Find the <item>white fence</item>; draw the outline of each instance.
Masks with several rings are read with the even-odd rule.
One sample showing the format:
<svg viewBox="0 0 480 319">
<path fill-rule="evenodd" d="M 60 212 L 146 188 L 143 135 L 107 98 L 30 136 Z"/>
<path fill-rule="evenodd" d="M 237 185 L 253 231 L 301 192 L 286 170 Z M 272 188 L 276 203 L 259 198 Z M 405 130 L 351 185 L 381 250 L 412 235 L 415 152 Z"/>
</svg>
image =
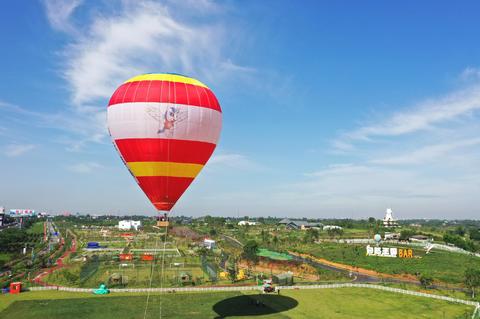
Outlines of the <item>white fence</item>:
<svg viewBox="0 0 480 319">
<path fill-rule="evenodd" d="M 389 287 L 371 284 L 345 283 L 340 284 L 307 285 L 297 286 L 278 286 L 277 289 L 299 290 L 310 289 L 327 289 L 350 288 L 361 288 L 374 289 L 407 295 L 436 299 L 475 307 L 472 317 L 472 319 L 476 319 L 480 312 L 480 303 L 472 301 L 444 296 Z M 186 292 L 205 292 L 228 291 L 249 291 L 262 290 L 262 287 L 258 286 L 232 286 L 230 287 L 191 287 L 169 288 L 130 288 L 120 289 L 116 288 L 110 289 L 110 292 L 115 293 L 121 292 L 128 293 L 139 293 L 152 292 L 163 293 Z M 50 286 L 46 287 L 32 287 L 28 289 L 32 291 L 53 290 L 72 292 L 86 292 L 90 293 L 94 289 L 86 288 L 76 288 L 56 286 Z"/>
<path fill-rule="evenodd" d="M 425 242 L 410 242 L 395 240 L 383 240 L 382 243 L 403 245 L 407 246 L 418 247 L 424 248 L 429 250 L 434 249 L 458 253 L 480 257 L 480 253 L 474 253 L 470 252 L 458 247 L 435 243 Z M 376 244 L 375 240 L 371 239 L 357 238 L 350 239 L 323 239 L 316 242 L 320 244 L 323 242 L 330 242 L 350 244 Z"/>
<path fill-rule="evenodd" d="M 342 283 L 340 284 L 305 285 L 293 286 L 277 286 L 278 289 L 300 290 L 309 289 L 326 289 L 349 288 L 364 288 L 381 290 L 396 293 L 436 299 L 478 307 L 480 304 L 477 302 L 455 298 L 444 296 L 402 289 L 370 284 L 348 283 Z M 113 288 L 109 290 L 112 292 L 129 292 L 133 293 L 146 292 L 189 292 L 240 291 L 248 291 L 261 290 L 262 286 L 232 286 L 228 287 L 191 287 L 169 288 Z M 76 288 L 57 286 L 50 286 L 46 287 L 32 287 L 28 289 L 32 291 L 53 290 L 76 292 L 92 292 L 93 288 Z"/>
</svg>

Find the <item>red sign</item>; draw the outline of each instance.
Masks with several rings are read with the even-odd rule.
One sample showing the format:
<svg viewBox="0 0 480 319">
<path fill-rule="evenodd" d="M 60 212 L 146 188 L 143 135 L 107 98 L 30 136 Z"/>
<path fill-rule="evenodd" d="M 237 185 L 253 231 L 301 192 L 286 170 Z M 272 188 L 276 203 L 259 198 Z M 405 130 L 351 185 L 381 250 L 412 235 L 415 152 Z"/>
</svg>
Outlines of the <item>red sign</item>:
<svg viewBox="0 0 480 319">
<path fill-rule="evenodd" d="M 141 256 L 141 260 L 144 261 L 152 261 L 154 260 L 154 256 L 151 254 L 144 254 Z"/>
<path fill-rule="evenodd" d="M 120 260 L 126 261 L 130 261 L 133 260 L 133 254 L 120 254 L 119 256 Z"/>
</svg>

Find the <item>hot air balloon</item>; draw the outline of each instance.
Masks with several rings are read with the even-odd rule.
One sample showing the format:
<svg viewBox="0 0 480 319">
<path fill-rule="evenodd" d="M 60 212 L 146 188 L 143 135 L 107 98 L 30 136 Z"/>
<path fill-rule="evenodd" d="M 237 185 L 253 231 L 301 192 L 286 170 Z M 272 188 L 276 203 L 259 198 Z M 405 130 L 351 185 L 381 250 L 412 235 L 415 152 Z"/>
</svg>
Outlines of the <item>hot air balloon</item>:
<svg viewBox="0 0 480 319">
<path fill-rule="evenodd" d="M 222 120 L 222 112 L 217 98 L 207 86 L 194 78 L 176 74 L 144 74 L 129 79 L 117 88 L 109 102 L 107 112 L 109 133 L 121 158 L 140 187 L 158 211 L 169 212 L 202 169 L 214 151 L 220 135 Z"/>
</svg>

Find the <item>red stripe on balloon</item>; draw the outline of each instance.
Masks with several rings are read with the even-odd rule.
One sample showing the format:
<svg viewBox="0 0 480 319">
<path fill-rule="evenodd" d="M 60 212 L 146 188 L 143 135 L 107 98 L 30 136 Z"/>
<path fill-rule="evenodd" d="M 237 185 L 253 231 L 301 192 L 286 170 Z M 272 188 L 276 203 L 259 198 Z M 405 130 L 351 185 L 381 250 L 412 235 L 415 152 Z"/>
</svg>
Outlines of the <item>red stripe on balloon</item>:
<svg viewBox="0 0 480 319">
<path fill-rule="evenodd" d="M 179 82 L 159 81 L 148 81 L 128 82 L 121 85 L 113 94 L 109 102 L 109 106 L 122 103 L 141 102 L 147 102 L 170 103 L 180 104 L 210 108 L 221 112 L 220 104 L 213 93 L 209 88 Z"/>
<path fill-rule="evenodd" d="M 216 146 L 215 144 L 200 141 L 180 140 L 170 139 L 148 138 L 134 138 L 130 139 L 116 139 L 115 143 L 121 155 L 126 162 L 147 162 L 151 161 L 166 162 L 191 163 L 204 165 L 208 160 L 212 154 Z"/>
<path fill-rule="evenodd" d="M 160 176 L 152 176 L 147 177 L 136 177 L 140 187 L 144 192 L 155 207 L 159 210 L 170 211 L 177 201 L 189 186 L 193 180 L 193 178 L 170 177 Z"/>
</svg>

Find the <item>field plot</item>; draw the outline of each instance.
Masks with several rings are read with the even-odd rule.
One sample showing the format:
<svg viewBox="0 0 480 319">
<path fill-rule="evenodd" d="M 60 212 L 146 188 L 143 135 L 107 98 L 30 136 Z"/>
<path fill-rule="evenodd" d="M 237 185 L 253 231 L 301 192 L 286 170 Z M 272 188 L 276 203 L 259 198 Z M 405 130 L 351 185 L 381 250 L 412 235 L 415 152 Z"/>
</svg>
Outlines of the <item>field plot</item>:
<svg viewBox="0 0 480 319">
<path fill-rule="evenodd" d="M 51 284 L 74 287 L 97 287 L 100 283 L 104 283 L 111 287 L 169 287 L 202 283 L 209 278 L 204 272 L 200 258 L 196 256 L 182 256 L 176 243 L 172 237 L 164 244 L 160 233 L 144 233 L 134 232 L 130 233 L 108 230 L 108 236 L 103 236 L 100 230 L 76 230 L 80 246 L 78 254 L 69 260 L 68 265 L 63 269 L 49 274 L 44 281 Z M 88 244 L 97 244 L 98 248 L 88 248 Z M 163 278 L 161 275 L 163 265 Z"/>
<path fill-rule="evenodd" d="M 418 297 L 398 295 L 392 293 L 354 288 L 343 288 L 339 289 L 282 291 L 281 295 L 260 295 L 255 293 L 223 292 L 208 293 L 172 294 L 150 296 L 149 305 L 147 309 L 147 318 L 159 318 L 160 301 L 162 304 L 162 318 L 242 318 L 250 316 L 257 318 L 320 318 L 339 319 L 356 318 L 391 319 L 400 318 L 404 319 L 429 318 L 470 318 L 473 311 L 472 307 Z M 121 295 L 96 296 L 85 294 L 76 294 L 60 292 L 33 292 L 14 296 L 7 296 L 0 303 L 0 317 L 10 317 L 30 319 L 37 318 L 77 318 L 80 313 L 82 318 L 129 319 L 143 318 L 146 302 L 146 295 L 129 296 Z"/>
<path fill-rule="evenodd" d="M 414 255 L 421 258 L 406 259 L 365 256 L 365 245 L 354 245 L 327 243 L 311 246 L 301 250 L 316 257 L 325 259 L 335 262 L 377 271 L 378 272 L 390 274 L 407 274 L 412 275 L 428 273 L 436 280 L 448 283 L 458 284 L 463 282 L 465 270 L 469 267 L 480 268 L 480 258 L 456 253 L 434 250 L 427 255 L 423 249 L 414 249 Z"/>
</svg>

